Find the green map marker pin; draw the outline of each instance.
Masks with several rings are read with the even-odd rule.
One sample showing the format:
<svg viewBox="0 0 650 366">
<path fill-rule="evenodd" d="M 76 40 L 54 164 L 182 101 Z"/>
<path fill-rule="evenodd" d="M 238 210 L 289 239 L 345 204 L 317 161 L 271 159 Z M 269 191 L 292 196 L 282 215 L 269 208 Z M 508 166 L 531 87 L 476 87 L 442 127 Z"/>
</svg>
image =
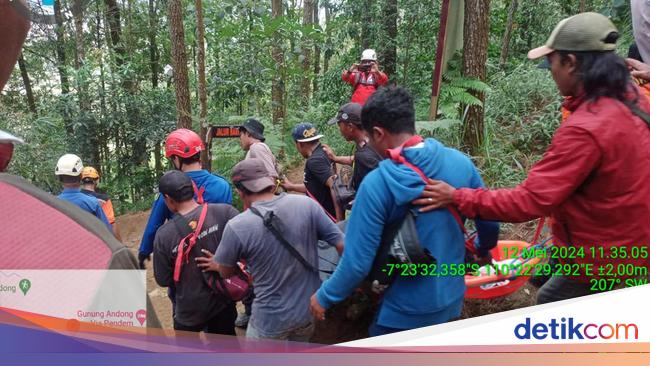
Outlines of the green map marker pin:
<svg viewBox="0 0 650 366">
<path fill-rule="evenodd" d="M 31 282 L 27 279 L 22 279 L 19 283 L 20 290 L 22 291 L 25 296 L 27 292 L 28 292 L 31 286 Z"/>
</svg>

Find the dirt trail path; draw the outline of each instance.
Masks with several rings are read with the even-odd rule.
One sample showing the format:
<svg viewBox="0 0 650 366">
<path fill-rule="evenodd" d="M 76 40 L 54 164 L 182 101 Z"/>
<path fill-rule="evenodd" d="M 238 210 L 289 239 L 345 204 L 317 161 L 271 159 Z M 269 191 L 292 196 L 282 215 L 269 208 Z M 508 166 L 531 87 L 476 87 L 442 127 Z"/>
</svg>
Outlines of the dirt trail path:
<svg viewBox="0 0 650 366">
<path fill-rule="evenodd" d="M 361 295 L 357 294 L 355 299 L 350 302 L 339 305 L 330 312 L 326 321 L 317 324 L 316 333 L 311 341 L 321 343 L 338 343 L 352 340 L 367 337 L 367 328 L 372 320 L 372 312 L 367 309 L 376 305 L 376 301 L 358 300 Z M 489 300 L 466 300 L 462 318 L 472 317 L 529 306 L 534 304 L 536 289 L 528 284 L 523 289 L 507 297 Z M 138 247 L 149 216 L 149 210 L 116 217 L 125 244 L 137 258 Z M 173 325 L 171 303 L 167 296 L 167 290 L 158 286 L 153 277 L 153 266 L 151 262 L 146 262 L 147 268 L 147 288 L 153 305 L 164 328 L 171 329 Z M 508 225 L 506 230 L 502 230 L 501 238 L 516 239 L 523 239 L 530 238 L 535 225 L 530 224 Z M 303 164 L 290 170 L 287 175 L 292 182 L 301 182 L 303 175 Z M 244 330 L 238 328 L 237 332 L 240 336 L 245 334 Z M 243 307 L 238 303 L 238 310 L 243 313 Z"/>
<path fill-rule="evenodd" d="M 130 249 L 137 258 L 140 241 L 149 216 L 150 210 L 134 213 L 117 217 L 116 221 L 122 236 L 124 244 Z M 147 272 L 147 289 L 154 307 L 163 327 L 169 329 L 173 328 L 173 321 L 172 316 L 171 303 L 167 296 L 166 289 L 159 287 L 155 281 L 153 274 L 153 265 L 150 261 L 146 262 Z"/>
</svg>

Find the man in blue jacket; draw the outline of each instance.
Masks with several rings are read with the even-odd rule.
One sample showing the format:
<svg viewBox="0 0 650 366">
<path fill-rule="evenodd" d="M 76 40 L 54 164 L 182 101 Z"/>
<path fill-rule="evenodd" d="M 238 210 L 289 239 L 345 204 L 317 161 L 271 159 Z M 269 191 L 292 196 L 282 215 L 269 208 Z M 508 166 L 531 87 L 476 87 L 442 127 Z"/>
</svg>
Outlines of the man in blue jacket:
<svg viewBox="0 0 650 366">
<path fill-rule="evenodd" d="M 232 204 L 232 193 L 230 185 L 223 177 L 212 174 L 206 170 L 202 169 L 200 161 L 200 152 L 205 148 L 201 139 L 194 131 L 186 129 L 179 129 L 169 134 L 165 144 L 165 156 L 169 158 L 174 168 L 185 172 L 191 179 L 195 185 L 195 200 L 200 203 L 221 203 Z M 153 249 L 153 244 L 156 232 L 168 219 L 172 218 L 173 214 L 167 207 L 162 196 L 158 195 L 155 201 L 140 244 L 138 258 L 141 269 L 145 268 L 144 261 L 149 260 Z"/>
<path fill-rule="evenodd" d="M 64 187 L 63 191 L 56 197 L 69 202 L 75 205 L 94 216 L 104 223 L 111 233 L 113 233 L 113 229 L 104 213 L 100 203 L 95 197 L 89 196 L 81 192 L 81 174 L 83 167 L 82 161 L 77 155 L 71 154 L 66 154 L 60 157 L 55 168 L 55 174 Z"/>
<path fill-rule="evenodd" d="M 406 165 L 387 158 L 381 162 L 377 168 L 366 176 L 359 188 L 347 228 L 343 256 L 334 274 L 325 282 L 311 299 L 311 310 L 317 319 L 324 319 L 326 309 L 343 300 L 353 292 L 368 275 L 375 259 L 384 227 L 404 216 L 412 201 L 420 196 L 424 188 L 425 183 L 418 173 Z M 389 87 L 378 90 L 366 103 L 362 112 L 363 127 L 369 133 L 371 146 L 377 151 L 390 158 L 387 149 L 403 148 L 400 156 L 423 171 L 426 176 L 447 181 L 457 187 L 482 187 L 483 183 L 478 171 L 469 158 L 457 150 L 446 147 L 433 138 L 424 140 L 415 134 L 415 112 L 412 98 L 405 89 L 398 87 Z M 462 308 L 465 289 L 464 276 L 429 276 L 397 277 L 389 288 L 384 292 L 381 306 L 369 330 L 370 337 L 447 322 L 460 316 Z M 463 265 L 465 256 L 464 236 L 458 223 L 448 209 L 442 209 L 418 215 L 416 225 L 421 245 L 430 251 L 437 260 L 438 266 Z M 496 245 L 499 231 L 499 223 L 479 220 L 475 220 L 478 232 L 478 240 L 475 244 L 480 256 L 487 256 L 490 249 Z"/>
</svg>

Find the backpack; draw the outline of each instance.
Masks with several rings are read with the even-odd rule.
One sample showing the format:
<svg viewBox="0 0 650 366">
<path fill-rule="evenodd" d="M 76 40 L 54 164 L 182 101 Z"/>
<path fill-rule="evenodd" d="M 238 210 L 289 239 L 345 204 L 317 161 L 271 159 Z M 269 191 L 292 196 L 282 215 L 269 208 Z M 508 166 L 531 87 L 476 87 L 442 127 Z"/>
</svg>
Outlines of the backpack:
<svg viewBox="0 0 650 366">
<path fill-rule="evenodd" d="M 235 302 L 240 301 L 247 296 L 252 290 L 250 276 L 243 265 L 239 264 L 234 276 L 227 278 L 223 278 L 218 272 L 208 271 L 201 272 L 205 283 L 218 297 L 230 302 Z M 174 269 L 174 282 L 179 282 L 182 265 L 190 262 L 189 254 L 196 244 L 208 211 L 208 204 L 203 203 L 198 223 L 195 230 L 183 237 L 179 243 Z M 189 227 L 186 219 L 182 215 L 178 215 L 173 221 L 178 229 L 182 231 Z M 179 221 L 183 221 L 185 225 L 181 225 Z"/>
<path fill-rule="evenodd" d="M 370 284 L 373 292 L 380 293 L 390 286 L 396 277 L 395 271 L 387 271 L 388 264 L 394 264 L 402 266 L 425 264 L 436 264 L 436 260 L 426 248 L 422 248 L 418 237 L 416 225 L 417 210 L 410 206 L 403 218 L 385 226 L 374 262 L 366 279 Z M 397 163 L 404 164 L 416 172 L 426 184 L 428 178 L 419 168 L 406 160 L 402 154 L 402 148 L 415 145 L 423 141 L 422 137 L 415 136 L 399 147 L 388 151 L 390 159 Z M 456 209 L 451 206 L 447 208 L 459 225 L 464 235 L 466 251 L 475 255 L 477 251 L 474 245 L 474 236 L 469 235 L 464 225 L 462 218 Z"/>
</svg>

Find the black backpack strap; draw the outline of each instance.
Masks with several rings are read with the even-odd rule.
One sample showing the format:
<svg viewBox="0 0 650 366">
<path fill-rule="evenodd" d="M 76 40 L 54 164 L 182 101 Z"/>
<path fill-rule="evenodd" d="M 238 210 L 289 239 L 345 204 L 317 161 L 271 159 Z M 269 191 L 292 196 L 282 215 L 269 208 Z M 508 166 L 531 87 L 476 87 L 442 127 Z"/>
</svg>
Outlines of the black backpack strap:
<svg viewBox="0 0 650 366">
<path fill-rule="evenodd" d="M 623 104 L 627 106 L 633 114 L 640 118 L 642 120 L 650 127 L 650 115 L 643 110 L 635 103 L 631 101 L 624 101 Z"/>
<path fill-rule="evenodd" d="M 281 234 L 278 228 L 274 225 L 274 221 L 277 220 L 275 215 L 273 211 L 268 211 L 264 217 L 255 207 L 250 207 L 249 209 L 252 213 L 261 218 L 265 226 L 295 258 L 309 271 L 317 273 L 319 271 L 312 265 L 296 250 L 294 246 L 289 243 Z"/>
</svg>

